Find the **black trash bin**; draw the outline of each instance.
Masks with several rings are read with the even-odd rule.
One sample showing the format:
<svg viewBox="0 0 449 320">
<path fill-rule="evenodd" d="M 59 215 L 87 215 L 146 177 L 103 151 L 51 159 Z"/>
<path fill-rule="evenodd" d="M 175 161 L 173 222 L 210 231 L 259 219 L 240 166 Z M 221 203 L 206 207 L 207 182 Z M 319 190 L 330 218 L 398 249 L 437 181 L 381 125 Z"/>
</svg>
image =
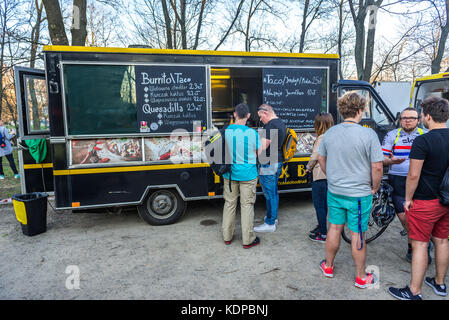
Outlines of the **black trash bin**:
<svg viewBox="0 0 449 320">
<path fill-rule="evenodd" d="M 47 200 L 48 194 L 37 192 L 25 194 L 17 194 L 12 196 L 13 204 L 17 220 L 21 223 L 23 235 L 32 236 L 46 232 L 47 220 Z"/>
</svg>

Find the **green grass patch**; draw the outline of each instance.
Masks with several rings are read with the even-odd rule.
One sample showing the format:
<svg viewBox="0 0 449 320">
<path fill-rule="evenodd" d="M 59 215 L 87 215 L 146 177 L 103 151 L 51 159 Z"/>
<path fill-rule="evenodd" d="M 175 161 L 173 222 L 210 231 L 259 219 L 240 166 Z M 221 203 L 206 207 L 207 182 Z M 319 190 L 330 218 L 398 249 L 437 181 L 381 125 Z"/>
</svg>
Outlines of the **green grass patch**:
<svg viewBox="0 0 449 320">
<path fill-rule="evenodd" d="M 15 179 L 14 174 L 12 170 L 6 157 L 0 157 L 3 165 L 3 170 L 5 175 L 5 179 L 0 181 L 0 199 L 10 198 L 12 195 L 21 193 L 20 179 Z M 19 167 L 18 158 L 18 150 L 13 148 L 13 154 L 17 169 L 20 173 Z"/>
</svg>

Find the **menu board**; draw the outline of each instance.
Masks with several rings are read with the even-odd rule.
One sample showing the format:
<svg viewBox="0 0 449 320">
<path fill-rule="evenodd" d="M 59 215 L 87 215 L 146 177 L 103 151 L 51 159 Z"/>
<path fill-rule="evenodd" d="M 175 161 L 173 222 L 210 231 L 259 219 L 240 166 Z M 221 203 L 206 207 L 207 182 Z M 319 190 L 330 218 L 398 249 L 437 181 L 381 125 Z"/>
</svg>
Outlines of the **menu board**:
<svg viewBox="0 0 449 320">
<path fill-rule="evenodd" d="M 327 109 L 327 82 L 325 78 L 326 73 L 326 69 L 314 68 L 265 68 L 263 71 L 263 103 L 271 105 L 274 109 L 278 117 L 282 119 L 287 126 L 293 129 L 308 129 L 314 127 L 314 118 L 317 113 Z"/>
<path fill-rule="evenodd" d="M 135 66 L 136 83 L 137 117 L 140 132 L 156 133 L 163 134 L 169 134 L 177 129 L 183 129 L 189 132 L 201 132 L 206 129 L 207 121 L 206 98 L 206 71 L 205 67 L 199 66 Z"/>
</svg>

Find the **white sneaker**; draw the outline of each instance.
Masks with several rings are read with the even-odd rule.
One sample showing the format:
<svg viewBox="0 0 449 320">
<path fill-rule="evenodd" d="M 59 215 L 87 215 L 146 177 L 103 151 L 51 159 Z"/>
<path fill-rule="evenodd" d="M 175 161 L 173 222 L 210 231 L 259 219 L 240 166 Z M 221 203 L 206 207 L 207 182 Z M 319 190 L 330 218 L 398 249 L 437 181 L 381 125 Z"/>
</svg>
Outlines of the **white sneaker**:
<svg viewBox="0 0 449 320">
<path fill-rule="evenodd" d="M 265 223 L 258 226 L 254 227 L 254 231 L 257 232 L 272 232 L 276 231 L 276 225 L 269 225 Z"/>
<path fill-rule="evenodd" d="M 275 220 L 275 224 L 277 227 L 278 223 L 278 219 Z M 266 221 L 267 217 L 264 217 L 264 221 L 266 224 Z"/>
</svg>

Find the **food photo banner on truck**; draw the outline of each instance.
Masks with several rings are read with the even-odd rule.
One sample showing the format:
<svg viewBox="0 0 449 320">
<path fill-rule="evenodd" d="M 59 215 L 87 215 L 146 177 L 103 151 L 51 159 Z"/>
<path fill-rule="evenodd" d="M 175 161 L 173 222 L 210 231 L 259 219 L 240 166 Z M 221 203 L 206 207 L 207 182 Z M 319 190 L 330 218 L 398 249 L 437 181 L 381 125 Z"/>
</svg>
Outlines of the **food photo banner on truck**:
<svg viewBox="0 0 449 320">
<path fill-rule="evenodd" d="M 206 85 L 206 68 L 195 66 L 135 66 L 136 82 L 137 116 L 140 132 L 151 133 L 168 134 L 176 129 L 183 129 L 191 132 L 192 128 L 192 123 L 194 124 L 193 131 L 199 133 L 205 130 L 207 126 Z"/>
</svg>

